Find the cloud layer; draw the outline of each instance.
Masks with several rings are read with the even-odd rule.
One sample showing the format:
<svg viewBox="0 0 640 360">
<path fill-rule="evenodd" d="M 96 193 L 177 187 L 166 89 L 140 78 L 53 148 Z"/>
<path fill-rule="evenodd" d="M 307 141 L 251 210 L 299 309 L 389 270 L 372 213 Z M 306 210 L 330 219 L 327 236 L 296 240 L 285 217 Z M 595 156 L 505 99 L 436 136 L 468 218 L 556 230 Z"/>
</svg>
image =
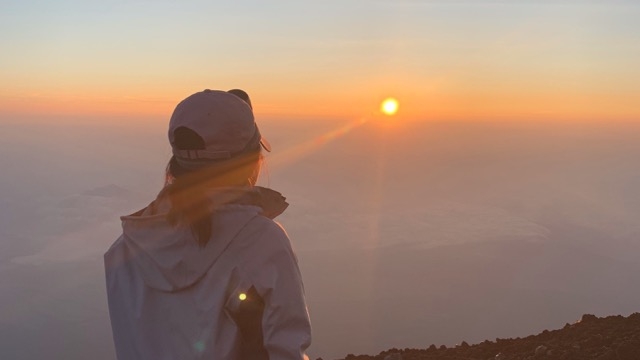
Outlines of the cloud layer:
<svg viewBox="0 0 640 360">
<path fill-rule="evenodd" d="M 344 124 L 324 123 L 304 124 L 272 121 L 260 125 L 276 149 L 271 168 L 268 159 L 262 182 L 284 193 L 292 205 L 280 219 L 292 238 L 302 268 L 315 335 L 310 355 L 332 358 L 352 353 L 374 353 L 389 347 L 414 347 L 523 335 L 577 319 L 581 313 L 611 314 L 637 311 L 640 295 L 632 276 L 640 271 L 637 218 L 640 214 L 640 169 L 635 164 L 640 155 L 640 133 L 636 125 L 504 123 L 414 123 L 387 125 L 370 122 L 286 162 L 277 162 L 277 153 L 326 134 Z M 119 217 L 145 206 L 159 190 L 168 153 L 163 122 L 143 124 L 92 124 L 88 125 L 9 123 L 2 125 L 1 160 L 0 241 L 0 357 L 18 359 L 61 357 L 70 359 L 113 358 L 101 256 L 119 234 Z"/>
</svg>

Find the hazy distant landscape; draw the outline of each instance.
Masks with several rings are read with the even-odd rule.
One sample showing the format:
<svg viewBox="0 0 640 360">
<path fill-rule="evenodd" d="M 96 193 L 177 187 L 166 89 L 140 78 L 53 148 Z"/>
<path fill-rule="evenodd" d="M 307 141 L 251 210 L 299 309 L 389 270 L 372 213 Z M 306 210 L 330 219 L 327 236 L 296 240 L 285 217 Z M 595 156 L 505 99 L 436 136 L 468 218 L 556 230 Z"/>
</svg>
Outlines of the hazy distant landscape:
<svg viewBox="0 0 640 360">
<path fill-rule="evenodd" d="M 626 315 L 639 310 L 640 230 L 640 125 L 628 123 L 528 122 L 427 122 L 389 123 L 370 121 L 339 136 L 321 137 L 347 123 L 338 121 L 267 121 L 259 123 L 275 150 L 267 159 L 261 182 L 285 194 L 292 206 L 279 218 L 291 236 L 303 274 L 315 336 L 309 356 L 333 359 L 352 353 L 375 353 L 388 348 L 420 347 L 525 335 L 574 321 L 584 313 Z M 118 216 L 138 210 L 152 200 L 162 184 L 164 167 L 170 154 L 166 138 L 166 119 L 139 122 L 0 118 L 0 169 L 0 288 L 0 359 L 64 358 L 69 359 L 114 359 L 104 288 L 102 254 L 120 233 Z"/>
</svg>

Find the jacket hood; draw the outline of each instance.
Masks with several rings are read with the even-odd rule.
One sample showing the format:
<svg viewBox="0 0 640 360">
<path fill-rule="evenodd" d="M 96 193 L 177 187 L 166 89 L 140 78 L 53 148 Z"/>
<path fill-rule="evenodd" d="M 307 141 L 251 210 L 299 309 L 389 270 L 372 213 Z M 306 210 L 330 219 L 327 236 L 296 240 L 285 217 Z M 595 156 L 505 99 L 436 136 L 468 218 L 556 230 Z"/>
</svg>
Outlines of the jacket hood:
<svg viewBox="0 0 640 360">
<path fill-rule="evenodd" d="M 123 229 L 122 240 L 128 251 L 130 258 L 147 286 L 166 292 L 175 292 L 195 284 L 202 278 L 232 241 L 254 217 L 261 215 L 272 219 L 284 211 L 288 205 L 280 193 L 267 188 L 253 187 L 249 188 L 233 188 L 217 189 L 209 194 L 213 204 L 217 204 L 213 210 L 212 225 L 212 235 L 209 242 L 204 247 L 198 244 L 189 226 L 173 226 L 167 220 L 167 213 L 171 205 L 162 194 L 149 206 L 133 214 L 121 217 Z"/>
</svg>

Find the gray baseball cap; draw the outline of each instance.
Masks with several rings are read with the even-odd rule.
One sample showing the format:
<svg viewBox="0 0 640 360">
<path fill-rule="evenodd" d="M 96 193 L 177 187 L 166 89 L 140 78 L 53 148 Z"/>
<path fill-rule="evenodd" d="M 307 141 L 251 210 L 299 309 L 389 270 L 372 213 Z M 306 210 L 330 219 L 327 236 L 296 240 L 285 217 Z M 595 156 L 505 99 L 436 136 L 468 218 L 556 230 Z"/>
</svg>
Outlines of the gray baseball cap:
<svg viewBox="0 0 640 360">
<path fill-rule="evenodd" d="M 208 89 L 189 96 L 177 105 L 170 119 L 168 134 L 174 156 L 179 160 L 193 160 L 200 161 L 228 159 L 240 154 L 257 149 L 260 145 L 267 151 L 271 151 L 271 146 L 261 134 L 255 122 L 251 102 L 247 93 L 242 90 L 236 89 L 225 91 Z M 188 150 L 178 148 L 175 143 L 175 131 L 180 128 L 186 128 L 191 130 L 201 137 L 204 142 L 204 149 Z"/>
</svg>

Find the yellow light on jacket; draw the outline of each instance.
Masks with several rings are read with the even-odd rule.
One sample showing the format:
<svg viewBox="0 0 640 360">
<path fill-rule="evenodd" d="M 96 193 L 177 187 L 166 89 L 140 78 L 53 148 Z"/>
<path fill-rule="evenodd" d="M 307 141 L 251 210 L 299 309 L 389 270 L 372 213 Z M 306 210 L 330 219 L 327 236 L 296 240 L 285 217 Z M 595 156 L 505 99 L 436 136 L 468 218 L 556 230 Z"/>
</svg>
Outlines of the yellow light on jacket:
<svg viewBox="0 0 640 360">
<path fill-rule="evenodd" d="M 238 297 L 239 299 L 239 300 L 243 301 L 247 299 L 247 295 L 244 293 L 240 293 Z"/>
</svg>

